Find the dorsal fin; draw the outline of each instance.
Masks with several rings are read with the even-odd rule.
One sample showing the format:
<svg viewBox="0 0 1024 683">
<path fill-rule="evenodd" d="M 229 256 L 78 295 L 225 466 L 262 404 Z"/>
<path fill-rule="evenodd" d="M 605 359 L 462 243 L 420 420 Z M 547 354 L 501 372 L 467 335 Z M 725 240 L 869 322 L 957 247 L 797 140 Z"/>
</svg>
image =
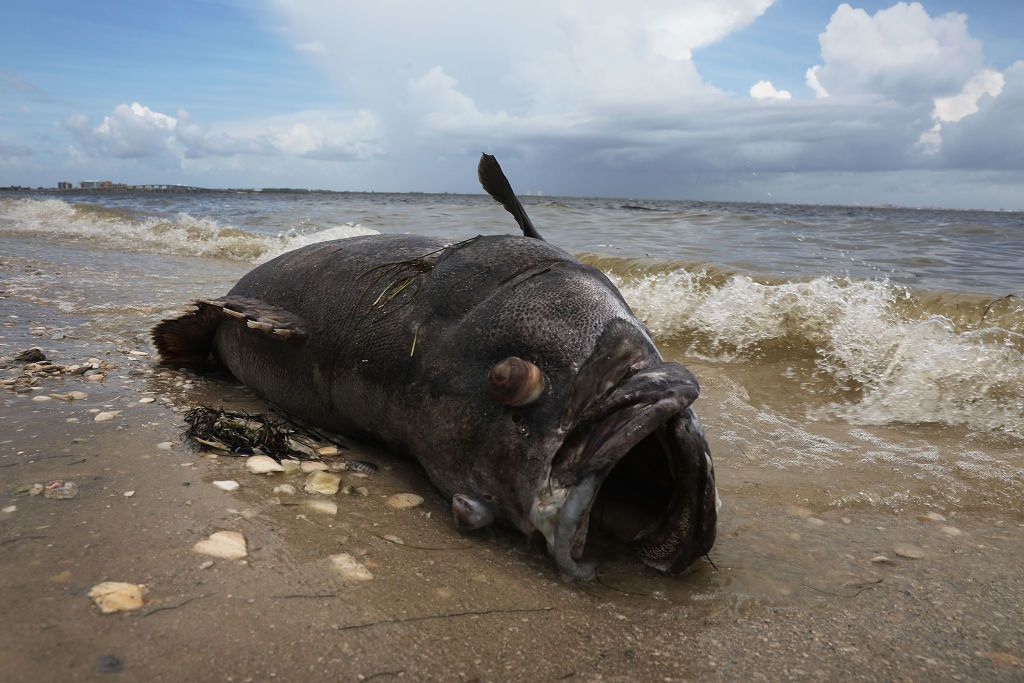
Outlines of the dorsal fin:
<svg viewBox="0 0 1024 683">
<path fill-rule="evenodd" d="M 543 240 L 542 236 L 536 230 L 494 156 L 484 153 L 481 157 L 478 167 L 478 176 L 482 187 L 514 217 L 526 237 Z"/>
</svg>

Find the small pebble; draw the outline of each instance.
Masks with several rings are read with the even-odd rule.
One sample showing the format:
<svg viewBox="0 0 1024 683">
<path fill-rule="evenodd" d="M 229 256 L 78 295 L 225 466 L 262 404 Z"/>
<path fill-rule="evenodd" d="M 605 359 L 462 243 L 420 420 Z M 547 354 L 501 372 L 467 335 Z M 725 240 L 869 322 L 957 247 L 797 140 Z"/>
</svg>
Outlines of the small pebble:
<svg viewBox="0 0 1024 683">
<path fill-rule="evenodd" d="M 199 569 L 204 570 L 214 566 L 214 562 L 212 561 L 203 561 L 198 567 Z"/>
<path fill-rule="evenodd" d="M 946 534 L 952 536 L 962 536 L 962 531 L 958 528 L 951 526 L 941 526 L 941 531 Z"/>
<path fill-rule="evenodd" d="M 318 455 L 326 457 L 335 456 L 339 454 L 339 449 L 334 446 L 327 446 L 316 449 L 316 452 Z"/>
<path fill-rule="evenodd" d="M 137 401 L 141 404 L 146 404 L 155 402 L 156 399 L 152 397 L 144 397 L 146 398 L 142 398 Z"/>
<path fill-rule="evenodd" d="M 157 448 L 161 450 L 170 450 L 175 445 L 173 442 L 165 441 L 166 442 L 161 442 L 156 445 Z"/>
<path fill-rule="evenodd" d="M 929 512 L 917 517 L 923 521 L 933 521 L 942 522 L 947 521 L 947 518 L 943 515 L 937 512 Z"/>
<path fill-rule="evenodd" d="M 89 394 L 81 391 L 72 391 L 67 393 L 67 396 L 72 400 L 83 400 L 88 398 Z"/>
<path fill-rule="evenodd" d="M 101 382 L 106 379 L 106 375 L 101 373 L 97 374 L 86 376 L 86 381 L 93 382 Z"/>
<path fill-rule="evenodd" d="M 10 505 L 5 507 L 0 510 L 0 512 L 7 513 L 12 513 L 16 511 L 17 507 L 16 505 Z"/>
<path fill-rule="evenodd" d="M 871 558 L 871 563 L 882 564 L 890 564 L 894 561 L 886 556 L 882 555 L 878 555 Z"/>
<path fill-rule="evenodd" d="M 285 458 L 280 461 L 281 466 L 284 468 L 284 473 L 288 475 L 298 473 L 302 471 L 302 462 L 294 459 Z"/>
<path fill-rule="evenodd" d="M 41 402 L 50 401 L 52 397 L 45 395 L 40 395 L 32 398 L 33 401 L 37 402 Z"/>
<path fill-rule="evenodd" d="M 329 468 L 326 463 L 314 461 L 302 461 L 300 464 L 300 468 L 303 473 L 306 473 L 320 471 L 325 471 Z"/>
<path fill-rule="evenodd" d="M 296 493 L 296 489 L 293 485 L 289 484 L 280 484 L 282 485 L 275 486 L 273 490 L 274 493 L 281 494 L 293 495 Z"/>
<path fill-rule="evenodd" d="M 136 494 L 134 490 L 129 490 L 131 491 L 125 491 L 123 494 L 124 497 L 132 497 Z"/>
<path fill-rule="evenodd" d="M 122 411 L 104 411 L 97 413 L 94 417 L 94 422 L 103 422 L 112 420 Z"/>
<path fill-rule="evenodd" d="M 214 486 L 222 490 L 230 492 L 238 489 L 240 485 L 237 481 L 229 480 L 220 480 L 212 482 Z"/>
</svg>

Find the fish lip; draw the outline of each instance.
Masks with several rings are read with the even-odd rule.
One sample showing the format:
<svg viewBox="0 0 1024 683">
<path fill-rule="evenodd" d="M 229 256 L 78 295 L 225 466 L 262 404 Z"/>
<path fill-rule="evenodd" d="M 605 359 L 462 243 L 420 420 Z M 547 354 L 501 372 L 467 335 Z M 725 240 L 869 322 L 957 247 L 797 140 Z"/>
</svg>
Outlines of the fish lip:
<svg viewBox="0 0 1024 683">
<path fill-rule="evenodd" d="M 632 544 L 645 563 L 662 571 L 678 574 L 713 544 L 716 515 L 713 471 L 698 419 L 689 407 L 697 394 L 696 382 L 688 371 L 675 363 L 662 363 L 629 374 L 605 396 L 598 399 L 587 409 L 585 418 L 572 430 L 553 460 L 546 486 L 537 497 L 531 511 L 531 520 L 547 539 L 549 549 L 562 572 L 571 577 L 588 581 L 595 576 L 596 564 L 579 561 L 588 531 L 591 509 L 599 495 L 603 484 L 617 464 L 647 437 L 656 434 L 672 466 L 679 470 L 686 464 L 687 481 L 675 484 L 671 502 L 658 519 L 649 540 L 639 539 Z M 671 525 L 683 523 L 684 515 L 690 532 L 680 538 Z"/>
</svg>

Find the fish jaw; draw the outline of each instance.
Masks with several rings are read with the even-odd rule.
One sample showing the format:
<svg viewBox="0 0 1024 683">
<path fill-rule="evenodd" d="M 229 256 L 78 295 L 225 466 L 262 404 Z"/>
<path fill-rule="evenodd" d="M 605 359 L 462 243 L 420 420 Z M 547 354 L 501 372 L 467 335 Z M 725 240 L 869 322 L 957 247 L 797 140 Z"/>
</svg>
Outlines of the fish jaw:
<svg viewBox="0 0 1024 683">
<path fill-rule="evenodd" d="M 530 510 L 530 524 L 545 537 L 549 551 L 565 575 L 584 580 L 593 578 L 597 564 L 582 560 L 594 510 L 599 507 L 614 536 L 625 544 L 647 565 L 666 573 L 679 573 L 713 546 L 717 516 L 717 495 L 712 461 L 697 417 L 689 406 L 699 391 L 691 373 L 675 363 L 660 363 L 624 378 L 611 392 L 593 403 L 570 433 L 556 455 L 544 483 Z"/>
</svg>

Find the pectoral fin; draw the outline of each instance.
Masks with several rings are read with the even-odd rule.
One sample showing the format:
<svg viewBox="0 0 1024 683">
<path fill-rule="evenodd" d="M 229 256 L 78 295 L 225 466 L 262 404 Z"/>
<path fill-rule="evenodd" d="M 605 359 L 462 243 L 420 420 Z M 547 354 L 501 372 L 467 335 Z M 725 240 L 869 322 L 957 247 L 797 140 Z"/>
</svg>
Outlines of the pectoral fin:
<svg viewBox="0 0 1024 683">
<path fill-rule="evenodd" d="M 214 335 L 218 326 L 227 321 L 234 320 L 244 324 L 256 333 L 260 333 L 282 341 L 302 341 L 307 335 L 304 322 L 296 315 L 257 299 L 230 296 L 217 299 L 197 299 L 192 309 L 180 316 L 162 321 L 153 328 L 151 335 L 159 353 L 160 360 L 163 364 L 200 370 L 210 366 Z"/>
</svg>

